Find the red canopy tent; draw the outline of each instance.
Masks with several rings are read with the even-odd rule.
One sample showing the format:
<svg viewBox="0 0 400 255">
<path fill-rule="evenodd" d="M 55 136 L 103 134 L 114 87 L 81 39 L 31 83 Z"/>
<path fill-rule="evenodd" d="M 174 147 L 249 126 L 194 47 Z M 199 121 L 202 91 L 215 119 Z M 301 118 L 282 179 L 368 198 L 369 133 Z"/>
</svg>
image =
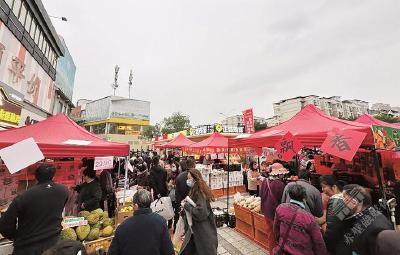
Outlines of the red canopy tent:
<svg viewBox="0 0 400 255">
<path fill-rule="evenodd" d="M 269 147 L 273 147 L 287 132 L 291 132 L 302 144 L 303 146 L 310 147 L 320 147 L 326 138 L 328 133 L 334 129 L 345 130 L 352 130 L 364 132 L 368 134 L 364 141 L 364 145 L 373 145 L 373 137 L 370 125 L 338 119 L 327 115 L 313 105 L 307 105 L 291 119 L 277 126 L 257 132 L 251 135 L 243 135 L 229 140 L 229 147 L 250 147 L 254 148 Z"/>
<path fill-rule="evenodd" d="M 396 123 L 390 123 L 382 121 L 368 114 L 363 114 L 365 115 L 362 115 L 358 118 L 355 121 L 355 122 L 362 123 L 370 125 L 375 125 L 388 127 L 400 129 L 400 124 Z"/>
<path fill-rule="evenodd" d="M 107 156 L 125 156 L 129 155 L 129 145 L 120 143 L 108 142 L 87 131 L 87 130 L 80 126 L 63 114 L 59 114 L 29 126 L 1 131 L 0 132 L 0 149 L 6 147 L 10 146 L 25 139 L 32 137 L 38 145 L 45 157 L 51 158 L 70 157 L 84 157 Z M 67 144 L 67 140 L 73 140 L 86 141 L 89 145 L 81 145 Z"/>
<path fill-rule="evenodd" d="M 219 153 L 223 153 L 227 152 L 228 144 L 228 138 L 224 136 L 217 132 L 215 132 L 210 136 L 202 141 L 199 142 L 187 147 L 186 149 L 188 152 L 192 152 L 198 154 Z"/>
<path fill-rule="evenodd" d="M 181 148 L 189 146 L 195 143 L 182 134 L 180 134 L 171 141 L 165 144 L 161 145 L 155 145 L 155 147 L 160 148 Z"/>
</svg>

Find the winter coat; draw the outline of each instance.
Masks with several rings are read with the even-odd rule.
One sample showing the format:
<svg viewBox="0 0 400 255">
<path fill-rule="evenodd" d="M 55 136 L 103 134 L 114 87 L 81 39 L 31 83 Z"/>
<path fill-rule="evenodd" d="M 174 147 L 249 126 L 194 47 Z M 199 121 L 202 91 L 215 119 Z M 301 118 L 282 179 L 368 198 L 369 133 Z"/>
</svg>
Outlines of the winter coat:
<svg viewBox="0 0 400 255">
<path fill-rule="evenodd" d="M 296 184 L 303 186 L 306 190 L 307 197 L 306 200 L 306 210 L 316 217 L 318 217 L 318 218 L 323 216 L 323 212 L 322 199 L 320 191 L 312 185 L 306 181 L 304 180 L 300 180 L 298 181 L 289 183 L 285 188 L 282 198 L 282 203 L 289 203 L 290 199 L 290 197 L 288 193 L 289 187 Z"/>
<path fill-rule="evenodd" d="M 297 210 L 297 214 L 294 219 L 292 227 L 288 233 L 283 249 L 287 254 L 296 255 L 328 255 L 319 226 L 314 216 L 296 204 L 290 203 L 285 203 L 277 206 L 274 224 L 274 229 L 275 237 L 279 245 L 273 249 L 273 254 L 281 255 L 280 250 L 289 227 L 289 224 Z"/>
<path fill-rule="evenodd" d="M 167 182 L 167 171 L 159 166 L 155 166 L 151 169 L 150 174 L 150 186 L 153 190 L 154 199 L 155 198 L 156 198 L 160 195 L 161 197 L 165 197 L 168 195 Z"/>
<path fill-rule="evenodd" d="M 377 237 L 377 254 L 392 255 L 396 255 L 400 254 L 400 234 L 397 232 L 393 230 L 385 230 L 381 232 L 380 232 Z"/>
<path fill-rule="evenodd" d="M 83 210 L 90 211 L 100 208 L 100 203 L 102 196 L 102 192 L 101 187 L 97 179 L 96 179 L 89 183 L 86 183 L 86 182 L 80 185 L 78 199 L 78 209 L 79 211 Z M 84 208 L 82 208 L 82 203 L 84 206 Z"/>
<path fill-rule="evenodd" d="M 210 202 L 203 198 L 203 199 L 194 200 L 196 207 L 194 207 L 187 202 L 184 206 L 185 210 L 192 215 L 192 220 L 193 224 L 191 230 L 187 228 L 185 236 L 180 253 L 184 255 L 217 255 L 218 240 L 217 237 L 217 230 L 214 215 L 211 208 Z M 186 223 L 187 226 L 187 220 Z"/>
<path fill-rule="evenodd" d="M 271 220 L 272 221 L 274 220 L 275 212 L 277 207 L 281 202 L 282 195 L 285 187 L 285 184 L 280 180 L 279 179 L 275 180 L 270 180 L 266 178 L 262 183 L 260 191 L 261 203 L 261 210 L 264 216 Z"/>
<path fill-rule="evenodd" d="M 343 218 L 340 217 L 340 213 L 345 207 L 342 194 L 338 194 L 333 196 L 329 199 L 328 204 L 326 216 L 326 230 L 323 236 L 328 250 L 331 254 L 335 254 L 336 246 L 339 241 L 343 238 L 344 230 Z"/>
<path fill-rule="evenodd" d="M 15 250 L 26 248 L 27 254 L 33 254 L 28 252 L 29 248 L 33 248 L 38 244 L 47 243 L 48 240 L 57 239 L 62 229 L 61 223 L 63 210 L 68 198 L 68 192 L 65 186 L 49 181 L 40 183 L 16 197 L 12 202 L 8 209 L 0 219 L 0 233 L 5 237 L 14 241 Z M 42 247 L 42 252 L 47 249 L 52 245 L 50 241 L 49 247 Z"/>
<path fill-rule="evenodd" d="M 116 232 L 108 252 L 109 255 L 129 255 L 133 254 L 138 255 L 173 255 L 175 254 L 165 219 L 157 214 L 152 212 L 150 208 L 139 209 L 134 212 L 134 216 L 127 219 L 116 229 Z"/>
<path fill-rule="evenodd" d="M 188 171 L 183 171 L 185 172 L 180 173 L 176 179 L 176 188 L 175 193 L 176 199 L 176 203 L 179 205 L 184 198 L 189 194 L 190 189 L 187 185 L 186 180 L 187 182 Z"/>
<path fill-rule="evenodd" d="M 384 230 L 393 230 L 393 226 L 387 218 L 381 213 L 373 207 L 369 207 L 362 212 L 348 218 L 343 221 L 344 226 L 343 237 L 339 242 L 336 249 L 336 254 L 345 255 L 352 255 L 353 251 L 359 255 L 380 255 L 381 253 L 377 252 L 377 238 L 378 234 Z"/>
</svg>

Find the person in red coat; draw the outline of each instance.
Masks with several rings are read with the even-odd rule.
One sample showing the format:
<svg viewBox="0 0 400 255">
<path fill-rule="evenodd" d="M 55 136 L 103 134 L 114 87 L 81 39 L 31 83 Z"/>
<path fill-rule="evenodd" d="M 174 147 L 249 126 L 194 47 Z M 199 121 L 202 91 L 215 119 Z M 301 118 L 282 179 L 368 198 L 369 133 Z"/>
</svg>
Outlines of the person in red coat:
<svg viewBox="0 0 400 255">
<path fill-rule="evenodd" d="M 278 244 L 273 250 L 272 254 L 277 255 L 283 254 L 300 255 L 326 255 L 328 254 L 320 229 L 315 217 L 305 210 L 305 206 L 304 202 L 306 197 L 306 189 L 298 184 L 294 184 L 289 187 L 288 192 L 291 198 L 289 203 L 285 203 L 278 206 L 276 211 L 274 223 L 274 231 L 276 240 Z"/>
</svg>

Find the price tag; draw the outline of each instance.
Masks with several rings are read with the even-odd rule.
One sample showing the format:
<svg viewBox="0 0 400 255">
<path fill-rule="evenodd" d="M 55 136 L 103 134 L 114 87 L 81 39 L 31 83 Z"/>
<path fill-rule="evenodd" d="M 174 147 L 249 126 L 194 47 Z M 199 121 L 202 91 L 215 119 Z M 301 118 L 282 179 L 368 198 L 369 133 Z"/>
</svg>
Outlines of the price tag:
<svg viewBox="0 0 400 255">
<path fill-rule="evenodd" d="M 73 217 L 69 218 L 65 218 L 62 222 L 62 226 L 65 228 L 70 228 L 79 226 L 86 225 L 88 224 L 87 219 L 86 221 L 84 217 Z"/>
<path fill-rule="evenodd" d="M 113 169 L 113 156 L 109 156 L 107 157 L 95 157 L 94 166 L 94 170 L 112 169 Z"/>
</svg>

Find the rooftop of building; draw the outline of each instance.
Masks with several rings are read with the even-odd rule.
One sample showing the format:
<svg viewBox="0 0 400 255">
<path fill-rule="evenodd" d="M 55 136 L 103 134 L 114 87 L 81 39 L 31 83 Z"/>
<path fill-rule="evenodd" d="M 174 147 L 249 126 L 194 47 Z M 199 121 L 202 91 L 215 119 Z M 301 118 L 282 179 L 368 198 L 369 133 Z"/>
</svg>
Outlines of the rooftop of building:
<svg viewBox="0 0 400 255">
<path fill-rule="evenodd" d="M 105 97 L 93 100 L 85 99 L 78 99 L 78 102 L 83 101 L 87 101 L 86 104 L 89 103 L 91 103 L 107 99 L 111 99 L 111 101 L 130 101 L 143 102 L 150 103 L 150 101 L 135 99 L 118 96 L 107 96 Z M 79 105 L 79 103 L 76 104 Z"/>
</svg>

